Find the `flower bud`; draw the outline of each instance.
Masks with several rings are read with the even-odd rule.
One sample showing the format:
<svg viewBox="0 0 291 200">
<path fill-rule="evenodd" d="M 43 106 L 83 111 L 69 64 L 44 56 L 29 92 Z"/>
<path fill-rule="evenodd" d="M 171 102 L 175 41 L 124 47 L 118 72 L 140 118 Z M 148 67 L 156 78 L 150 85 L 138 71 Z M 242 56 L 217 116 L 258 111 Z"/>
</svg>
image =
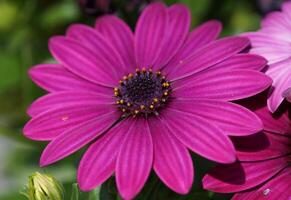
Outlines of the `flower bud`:
<svg viewBox="0 0 291 200">
<path fill-rule="evenodd" d="M 36 172 L 29 177 L 29 179 L 26 190 L 26 196 L 27 196 L 29 200 L 63 200 L 64 198 L 64 190 L 62 185 L 52 176 L 51 175 L 42 173 Z"/>
</svg>

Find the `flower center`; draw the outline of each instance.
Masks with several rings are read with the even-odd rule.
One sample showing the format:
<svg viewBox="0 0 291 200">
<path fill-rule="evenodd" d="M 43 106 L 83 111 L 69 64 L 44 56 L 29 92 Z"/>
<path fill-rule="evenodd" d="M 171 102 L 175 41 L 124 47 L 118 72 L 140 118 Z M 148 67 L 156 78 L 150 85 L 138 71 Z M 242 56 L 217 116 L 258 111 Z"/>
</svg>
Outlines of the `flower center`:
<svg viewBox="0 0 291 200">
<path fill-rule="evenodd" d="M 153 114 L 158 115 L 158 110 L 166 104 L 168 100 L 171 89 L 170 83 L 166 80 L 165 76 L 162 75 L 160 71 L 154 72 L 150 69 L 143 68 L 141 71 L 137 69 L 135 73 L 124 76 L 122 80 L 119 81 L 120 84 L 119 87 L 114 88 L 114 94 L 117 99 L 116 103 L 118 107 L 123 113 L 128 114 L 133 116 L 142 115 L 147 117 L 148 115 Z"/>
</svg>

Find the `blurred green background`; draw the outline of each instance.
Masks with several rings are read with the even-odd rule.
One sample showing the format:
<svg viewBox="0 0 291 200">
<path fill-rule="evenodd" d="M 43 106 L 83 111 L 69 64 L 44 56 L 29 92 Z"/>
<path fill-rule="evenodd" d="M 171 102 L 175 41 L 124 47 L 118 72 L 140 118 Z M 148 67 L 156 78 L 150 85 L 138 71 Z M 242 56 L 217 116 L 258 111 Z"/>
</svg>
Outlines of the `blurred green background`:
<svg viewBox="0 0 291 200">
<path fill-rule="evenodd" d="M 51 173 L 64 184 L 66 191 L 66 199 L 70 199 L 71 186 L 75 181 L 76 168 L 82 152 L 77 153 L 54 165 L 44 169 L 39 168 L 38 163 L 41 152 L 44 148 L 45 143 L 29 141 L 22 136 L 22 127 L 29 118 L 25 113 L 26 109 L 33 100 L 45 93 L 32 83 L 27 75 L 27 70 L 33 65 L 52 59 L 47 48 L 47 42 L 50 36 L 64 33 L 67 26 L 72 23 L 85 23 L 90 25 L 94 23 L 95 17 L 86 15 L 75 0 L 0 0 L 0 200 L 21 200 L 26 198 L 18 192 L 22 191 L 29 175 L 36 171 Z M 261 6 L 254 0 L 222 0 L 218 1 L 212 0 L 166 0 L 167 5 L 177 2 L 187 3 L 192 12 L 193 27 L 209 19 L 220 19 L 224 25 L 223 35 L 237 34 L 241 32 L 258 29 L 260 20 L 266 8 Z M 199 199 L 229 199 L 229 196 L 214 194 L 201 190 L 201 178 L 207 169 L 215 164 L 193 155 L 196 176 L 192 191 L 186 196 L 179 196 L 167 189 L 153 174 L 142 192 L 137 199 Z M 102 199 L 117 199 L 114 179 L 109 179 L 101 189 Z M 117 10 L 113 12 L 125 19 L 133 28 L 140 8 L 129 12 L 114 5 Z M 89 194 L 96 200 L 95 193 L 87 194 L 82 193 L 81 200 L 86 199 Z M 131 1 L 123 1 L 124 4 Z"/>
</svg>

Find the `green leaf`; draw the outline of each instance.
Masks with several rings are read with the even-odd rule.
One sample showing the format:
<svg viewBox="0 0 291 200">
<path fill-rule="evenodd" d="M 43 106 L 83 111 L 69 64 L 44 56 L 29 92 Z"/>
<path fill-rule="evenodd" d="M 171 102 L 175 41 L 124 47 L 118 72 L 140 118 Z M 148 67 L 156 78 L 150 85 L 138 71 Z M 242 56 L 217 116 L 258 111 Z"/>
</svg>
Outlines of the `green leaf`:
<svg viewBox="0 0 291 200">
<path fill-rule="evenodd" d="M 97 188 L 93 190 L 90 192 L 89 191 L 89 195 L 88 200 L 100 200 L 100 191 L 101 187 L 97 187 Z"/>
<path fill-rule="evenodd" d="M 79 184 L 75 183 L 73 184 L 72 185 L 71 200 L 79 200 L 79 190 L 78 185 Z"/>
</svg>

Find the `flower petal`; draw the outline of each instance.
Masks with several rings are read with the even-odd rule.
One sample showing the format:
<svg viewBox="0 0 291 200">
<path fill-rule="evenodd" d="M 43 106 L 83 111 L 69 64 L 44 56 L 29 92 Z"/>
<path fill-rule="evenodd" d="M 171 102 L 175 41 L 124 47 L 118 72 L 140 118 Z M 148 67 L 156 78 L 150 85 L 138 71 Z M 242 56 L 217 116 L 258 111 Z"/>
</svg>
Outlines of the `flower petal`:
<svg viewBox="0 0 291 200">
<path fill-rule="evenodd" d="M 97 18 L 95 25 L 95 29 L 101 33 L 111 44 L 117 51 L 120 55 L 122 58 L 124 63 L 127 68 L 127 70 L 133 70 L 136 68 L 136 64 L 134 52 L 134 36 L 129 26 L 120 19 L 113 15 L 105 15 L 105 16 Z M 128 74 L 131 71 L 127 71 Z"/>
<path fill-rule="evenodd" d="M 203 179 L 203 187 L 208 190 L 225 193 L 236 192 L 245 190 L 257 186 L 262 183 L 266 181 L 278 173 L 288 165 L 284 157 L 281 158 L 263 161 L 257 162 L 245 162 L 239 163 L 239 162 L 232 164 L 224 165 L 220 165 L 216 167 L 207 174 Z"/>
<path fill-rule="evenodd" d="M 36 140 L 51 140 L 53 139 L 68 129 L 104 114 L 113 112 L 117 111 L 115 107 L 109 104 L 96 102 L 85 103 L 81 102 L 82 103 L 74 104 L 74 103 L 48 110 L 33 118 L 26 124 L 23 130 L 25 136 L 31 139 Z"/>
<path fill-rule="evenodd" d="M 148 122 L 144 119 L 137 119 L 134 121 L 134 125 L 128 132 L 124 142 L 121 147 L 120 152 L 117 159 L 116 168 L 116 180 L 118 189 L 121 195 L 125 199 L 131 199 L 141 190 L 147 179 L 149 175 L 152 166 L 153 158 L 153 146 L 151 134 L 148 126 Z"/>
<path fill-rule="evenodd" d="M 215 40 L 218 36 L 221 30 L 222 26 L 220 22 L 215 20 L 211 20 L 211 21 L 206 22 L 203 24 L 194 29 L 188 36 L 186 40 L 181 48 L 175 56 L 171 60 L 166 66 L 165 71 L 167 72 L 171 70 L 179 69 L 182 65 L 184 59 L 185 60 L 189 59 L 192 55 L 194 55 L 197 50 L 207 44 Z"/>
<path fill-rule="evenodd" d="M 135 50 L 136 60 L 139 67 L 146 67 L 148 68 L 154 65 L 154 63 L 157 59 L 162 49 L 166 33 L 166 29 L 168 24 L 168 15 L 167 10 L 164 4 L 160 3 L 154 3 L 146 7 L 139 19 L 136 26 L 135 37 Z"/>
<path fill-rule="evenodd" d="M 168 108 L 162 113 L 160 122 L 163 123 L 168 127 L 168 131 L 176 136 L 183 144 L 196 153 L 206 158 L 217 162 L 224 163 L 230 163 L 235 161 L 235 152 L 234 147 L 229 139 L 223 131 L 213 124 L 198 116 L 190 113 L 186 113 L 170 108 Z M 165 118 L 162 116 L 166 116 Z"/>
<path fill-rule="evenodd" d="M 248 39 L 240 37 L 228 37 L 223 39 L 217 40 L 209 44 L 195 52 L 189 59 L 181 61 L 182 66 L 178 67 L 180 70 L 173 70 L 167 74 L 168 78 L 173 81 L 176 80 L 187 77 L 194 74 L 206 69 L 220 62 L 221 62 L 234 55 L 246 48 L 249 44 Z"/>
<path fill-rule="evenodd" d="M 154 169 L 157 174 L 166 185 L 174 191 L 181 194 L 187 194 L 191 188 L 193 181 L 193 176 L 194 176 L 192 160 L 190 154 L 184 145 L 178 141 L 176 137 L 167 131 L 167 127 L 156 118 L 149 120 L 149 124 L 151 131 L 153 139 L 154 147 Z"/>
<path fill-rule="evenodd" d="M 260 188 L 256 188 L 250 191 L 248 191 L 241 193 L 236 194 L 232 199 L 233 200 L 256 200 L 263 199 L 274 200 L 279 199 L 286 200 L 290 199 L 291 195 L 290 184 L 291 176 L 291 172 L 290 168 L 287 168 L 281 172 L 261 187 Z"/>
<path fill-rule="evenodd" d="M 274 133 L 281 134 L 286 134 L 291 133 L 291 123 L 287 113 L 282 114 L 278 115 L 270 113 L 266 106 L 255 110 L 256 115 L 258 115 L 262 121 L 264 125 L 264 130 Z"/>
<path fill-rule="evenodd" d="M 290 27 L 291 29 L 291 24 L 287 17 L 284 15 L 286 14 L 278 11 L 276 11 L 268 14 L 261 22 L 261 26 L 264 28 L 273 27 L 273 28 L 277 28 L 282 30 L 287 29 L 288 32 L 288 27 Z"/>
<path fill-rule="evenodd" d="M 271 67 L 266 73 L 269 76 L 273 79 L 273 86 L 270 91 L 269 94 L 270 95 L 268 99 L 268 107 L 271 112 L 275 112 L 283 101 L 284 99 L 283 95 L 284 91 L 290 87 L 291 87 L 291 70 L 289 67 L 291 64 L 291 58 L 275 64 L 274 63 Z"/>
<path fill-rule="evenodd" d="M 50 142 L 45 149 L 42 154 L 40 160 L 40 166 L 46 166 L 64 158 L 65 157 L 75 152 L 96 138 L 110 128 L 113 124 L 118 118 L 117 113 L 111 112 L 90 120 L 88 120 L 77 126 L 68 129 Z"/>
<path fill-rule="evenodd" d="M 204 120 L 211 124 L 215 124 L 217 126 L 222 130 L 228 135 L 240 136 L 241 135 L 249 135 L 263 130 L 263 125 L 261 121 L 254 113 L 243 107 L 239 105 L 233 103 L 214 100 L 199 99 L 183 100 L 177 99 L 168 106 L 178 110 L 182 111 L 186 113 L 190 113 L 198 116 L 204 118 Z"/>
<path fill-rule="evenodd" d="M 70 91 L 91 91 L 91 92 L 111 94 L 112 90 L 106 87 L 101 86 L 88 81 L 72 73 L 59 64 L 41 64 L 31 68 L 29 71 L 29 74 L 33 81 L 38 85 L 44 89 L 50 92 L 65 91 Z"/>
<path fill-rule="evenodd" d="M 157 70 L 164 66 L 179 50 L 183 44 L 187 36 L 189 31 L 191 18 L 191 14 L 189 10 L 185 5 L 179 4 L 173 4 L 168 10 L 169 22 L 167 27 L 167 31 L 165 35 L 165 38 L 163 46 L 160 54 L 155 63 L 153 67 L 153 69 Z"/>
<path fill-rule="evenodd" d="M 285 98 L 286 98 L 287 101 L 291 102 L 291 87 L 290 87 L 284 91 L 282 96 Z"/>
<path fill-rule="evenodd" d="M 132 125 L 132 121 L 128 120 L 124 120 L 111 129 L 100 138 L 93 144 L 89 148 L 83 156 L 78 169 L 78 182 L 81 190 L 85 191 L 89 191 L 97 187 L 101 184 L 112 175 L 115 169 L 117 156 L 120 150 L 120 146 L 123 142 L 127 131 L 129 130 L 131 125 Z"/>
<path fill-rule="evenodd" d="M 73 91 L 62 91 L 64 92 L 59 92 L 47 94 L 48 95 L 43 96 L 32 103 L 32 104 L 28 109 L 27 111 L 30 116 L 35 117 L 41 113 L 51 109 L 60 108 L 69 104 L 71 105 L 82 104 L 90 104 L 95 102 L 96 104 L 101 103 L 105 103 L 109 104 L 114 102 L 114 100 L 111 96 L 107 95 L 101 95 L 97 93 L 80 91 L 77 92 Z"/>
<path fill-rule="evenodd" d="M 282 10 L 287 19 L 287 20 L 289 23 L 289 27 L 291 27 L 291 22 L 290 24 L 291 16 L 290 12 L 291 10 L 291 3 L 289 2 L 284 2 L 282 5 Z"/>
<path fill-rule="evenodd" d="M 266 65 L 267 64 L 267 60 L 261 56 L 249 54 L 238 54 L 214 66 L 215 68 L 220 69 L 225 69 L 229 70 L 238 69 L 244 69 L 261 71 Z"/>
<path fill-rule="evenodd" d="M 237 152 L 237 156 L 240 161 L 259 161 L 271 159 L 280 157 L 291 153 L 291 149 L 290 148 L 291 142 L 289 137 L 283 137 L 279 135 L 266 132 L 262 132 L 257 134 L 256 134 L 245 137 L 236 137 L 232 138 L 232 140 L 236 148 Z"/>
<path fill-rule="evenodd" d="M 238 69 L 230 70 L 223 70 L 211 69 L 203 72 L 196 76 L 193 76 L 173 83 L 173 89 L 175 97 L 192 98 L 200 98 L 215 99 L 231 101 L 232 100 L 237 100 L 255 95 L 265 90 L 271 85 L 272 81 L 269 77 L 259 72 L 251 70 L 242 70 Z"/>
<path fill-rule="evenodd" d="M 91 27 L 85 25 L 79 24 L 74 24 L 69 27 L 67 31 L 67 36 L 78 41 L 83 45 L 99 55 L 100 53 L 99 62 L 100 62 L 112 72 L 116 72 L 118 74 L 118 78 L 120 78 L 126 74 L 127 72 L 128 74 L 128 68 L 123 61 L 123 60 L 119 53 L 114 47 L 111 43 L 111 42 L 107 40 L 108 39 L 96 30 Z"/>
<path fill-rule="evenodd" d="M 57 36 L 50 39 L 49 46 L 50 50 L 53 55 L 64 67 L 83 78 L 98 84 L 109 87 L 114 87 L 115 84 L 117 84 L 120 77 L 118 73 L 119 69 L 117 67 L 123 66 L 119 61 L 119 59 L 114 57 L 111 53 L 111 49 L 104 45 L 99 44 L 98 48 L 94 52 L 89 48 L 84 46 L 79 42 L 75 40 L 61 36 Z"/>
</svg>

